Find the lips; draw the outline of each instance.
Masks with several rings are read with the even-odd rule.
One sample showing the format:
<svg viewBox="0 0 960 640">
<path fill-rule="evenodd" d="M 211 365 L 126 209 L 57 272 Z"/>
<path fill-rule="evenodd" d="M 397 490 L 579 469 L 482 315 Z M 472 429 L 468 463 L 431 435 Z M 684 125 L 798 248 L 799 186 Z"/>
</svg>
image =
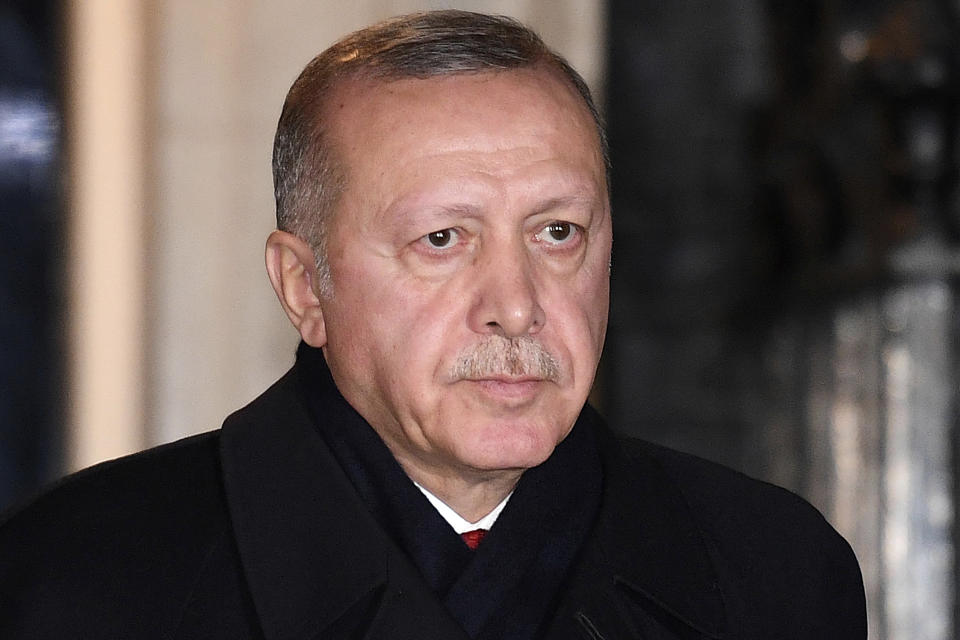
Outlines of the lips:
<svg viewBox="0 0 960 640">
<path fill-rule="evenodd" d="M 526 402 L 536 397 L 544 381 L 541 379 L 530 377 L 514 378 L 506 377 L 470 379 L 464 381 L 476 387 L 485 395 L 501 401 L 514 402 Z"/>
</svg>

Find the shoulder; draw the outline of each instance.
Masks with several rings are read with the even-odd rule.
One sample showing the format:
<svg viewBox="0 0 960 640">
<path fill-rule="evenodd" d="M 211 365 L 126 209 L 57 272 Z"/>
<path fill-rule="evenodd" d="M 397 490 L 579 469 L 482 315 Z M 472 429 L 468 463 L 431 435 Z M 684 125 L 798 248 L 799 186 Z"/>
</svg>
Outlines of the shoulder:
<svg viewBox="0 0 960 640">
<path fill-rule="evenodd" d="M 634 465 L 655 464 L 680 490 L 694 512 L 707 516 L 719 523 L 730 525 L 748 524 L 752 527 L 762 526 L 765 522 L 775 527 L 778 522 L 795 524 L 797 520 L 817 528 L 829 527 L 820 512 L 801 497 L 783 488 L 751 477 L 727 467 L 705 459 L 641 440 L 620 438 L 621 447 Z"/>
<path fill-rule="evenodd" d="M 120 520 L 128 527 L 150 528 L 169 525 L 156 509 L 163 506 L 182 510 L 188 510 L 217 501 L 219 483 L 218 432 L 209 432 L 96 465 L 68 476 L 51 486 L 33 501 L 7 514 L 0 523 L 1 540 L 7 542 L 12 531 L 27 530 L 41 534 L 55 522 L 61 537 L 77 526 L 107 525 Z"/>
<path fill-rule="evenodd" d="M 148 618 L 157 624 L 166 600 L 182 595 L 211 549 L 222 543 L 228 520 L 219 469 L 218 432 L 211 432 L 92 467 L 63 479 L 31 503 L 7 515 L 0 526 L 0 621 L 38 619 L 30 625 L 83 623 L 97 618 L 104 629 L 113 621 L 132 619 L 149 606 Z M 137 601 L 148 593 L 152 594 L 149 605 Z"/>
<path fill-rule="evenodd" d="M 738 539 L 761 540 L 792 538 L 800 541 L 814 538 L 821 542 L 825 539 L 832 542 L 846 544 L 818 510 L 803 498 L 781 487 L 756 479 L 724 466 L 701 458 L 647 442 L 633 439 L 619 439 L 624 450 L 633 465 L 655 464 L 680 491 L 692 515 L 704 529 L 735 533 Z"/>
<path fill-rule="evenodd" d="M 655 465 L 677 489 L 709 552 L 722 581 L 729 585 L 726 594 L 730 608 L 766 611 L 768 619 L 777 618 L 795 625 L 798 631 L 809 626 L 814 634 L 819 633 L 820 624 L 834 626 L 824 637 L 835 637 L 840 624 L 849 624 L 851 635 L 841 637 L 858 637 L 865 633 L 865 603 L 860 569 L 851 547 L 815 507 L 794 493 L 701 458 L 642 441 L 619 439 L 631 465 Z"/>
</svg>

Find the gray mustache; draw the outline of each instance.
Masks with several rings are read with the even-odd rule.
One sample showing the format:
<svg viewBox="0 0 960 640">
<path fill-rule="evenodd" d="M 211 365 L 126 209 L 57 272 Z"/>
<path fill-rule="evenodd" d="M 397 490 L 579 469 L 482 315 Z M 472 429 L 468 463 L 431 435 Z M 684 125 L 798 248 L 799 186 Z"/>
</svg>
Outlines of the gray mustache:
<svg viewBox="0 0 960 640">
<path fill-rule="evenodd" d="M 532 377 L 557 382 L 560 376 L 560 366 L 556 359 L 543 345 L 533 338 L 525 336 L 510 339 L 496 335 L 490 335 L 460 355 L 453 367 L 453 379 L 475 379 L 501 376 L 518 377 Z"/>
</svg>

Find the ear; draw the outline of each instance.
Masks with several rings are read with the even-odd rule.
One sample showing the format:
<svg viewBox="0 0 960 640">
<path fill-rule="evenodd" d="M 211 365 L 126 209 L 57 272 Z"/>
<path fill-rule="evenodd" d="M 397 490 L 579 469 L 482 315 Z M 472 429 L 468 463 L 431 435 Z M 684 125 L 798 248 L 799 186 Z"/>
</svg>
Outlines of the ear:
<svg viewBox="0 0 960 640">
<path fill-rule="evenodd" d="M 298 237 L 285 231 L 275 230 L 269 236 L 266 243 L 265 258 L 267 272 L 272 285 L 286 314 L 305 342 L 314 347 L 323 347 L 326 343 L 326 334 L 324 318 L 318 293 L 314 286 L 316 279 L 316 269 L 313 251 L 305 241 Z"/>
</svg>

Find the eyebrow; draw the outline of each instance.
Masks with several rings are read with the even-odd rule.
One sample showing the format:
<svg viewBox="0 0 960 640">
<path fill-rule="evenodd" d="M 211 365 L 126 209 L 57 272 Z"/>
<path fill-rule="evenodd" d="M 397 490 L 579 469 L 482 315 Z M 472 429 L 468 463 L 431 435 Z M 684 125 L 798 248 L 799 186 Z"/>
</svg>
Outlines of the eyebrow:
<svg viewBox="0 0 960 640">
<path fill-rule="evenodd" d="M 402 224 L 402 217 L 394 217 L 389 213 L 413 209 L 418 212 L 414 215 L 422 221 L 430 219 L 442 224 L 447 219 L 456 218 L 480 219 L 484 217 L 484 206 L 467 202 L 455 202 L 447 204 L 436 203 L 421 207 L 417 206 L 418 198 L 404 198 L 394 203 L 385 210 L 386 216 L 391 224 Z M 527 215 L 539 215 L 555 210 L 570 207 L 579 207 L 593 211 L 600 202 L 600 198 L 593 194 L 574 193 L 573 194 L 551 197 L 535 203 Z"/>
<path fill-rule="evenodd" d="M 478 218 L 482 216 L 482 208 L 478 206 L 464 203 L 463 204 L 443 205 L 427 207 L 427 211 L 431 214 L 437 217 L 444 216 L 459 217 Z"/>
<path fill-rule="evenodd" d="M 572 206 L 581 206 L 587 208 L 592 208 L 598 202 L 597 198 L 579 195 L 570 195 L 550 198 L 538 205 L 533 212 L 533 214 L 539 214 L 548 212 L 555 209 L 560 209 Z"/>
<path fill-rule="evenodd" d="M 597 200 L 593 197 L 578 195 L 552 197 L 537 203 L 527 215 L 529 216 L 547 213 L 554 210 L 572 207 L 580 207 L 592 210 Z M 426 216 L 440 220 L 446 218 L 461 218 L 478 219 L 484 217 L 483 207 L 464 203 L 427 207 L 424 212 Z"/>
</svg>

